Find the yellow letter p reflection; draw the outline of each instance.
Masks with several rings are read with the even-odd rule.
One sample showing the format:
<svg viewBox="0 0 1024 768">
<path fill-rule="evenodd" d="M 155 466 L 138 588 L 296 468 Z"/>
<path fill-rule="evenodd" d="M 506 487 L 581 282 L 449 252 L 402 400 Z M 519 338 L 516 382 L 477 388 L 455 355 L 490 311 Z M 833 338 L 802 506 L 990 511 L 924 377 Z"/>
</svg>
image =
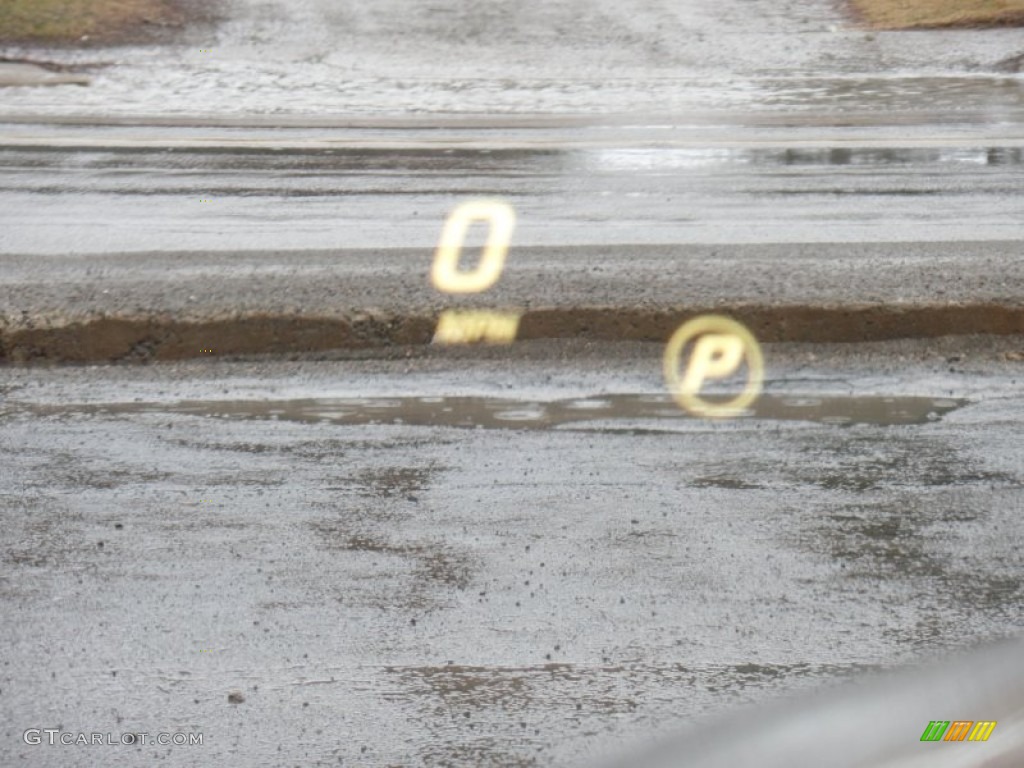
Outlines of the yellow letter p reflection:
<svg viewBox="0 0 1024 768">
<path fill-rule="evenodd" d="M 755 338 L 743 325 L 727 317 L 715 315 L 704 315 L 684 323 L 672 336 L 666 348 L 664 359 L 664 375 L 670 391 L 677 403 L 688 412 L 697 416 L 712 418 L 728 418 L 740 415 L 760 395 L 764 373 L 764 365 L 761 350 Z M 699 397 L 706 380 L 723 380 L 738 371 L 745 359 L 748 369 L 746 386 L 741 394 L 726 402 L 712 402 Z M 681 378 L 679 372 L 683 349 L 692 341 L 692 350 L 684 373 Z"/>
</svg>

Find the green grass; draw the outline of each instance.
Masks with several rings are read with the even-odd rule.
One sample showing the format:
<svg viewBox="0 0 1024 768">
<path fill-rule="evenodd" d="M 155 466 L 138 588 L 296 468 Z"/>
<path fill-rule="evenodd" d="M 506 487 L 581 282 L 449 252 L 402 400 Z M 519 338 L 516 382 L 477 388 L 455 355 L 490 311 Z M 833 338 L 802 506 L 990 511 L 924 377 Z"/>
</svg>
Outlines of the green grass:
<svg viewBox="0 0 1024 768">
<path fill-rule="evenodd" d="M 172 0 L 0 0 L 0 41 L 10 42 L 67 43 L 81 41 L 84 35 L 92 42 L 116 42 L 144 39 L 153 30 L 168 26 L 181 26 L 185 19 Z"/>
<path fill-rule="evenodd" d="M 852 4 L 863 19 L 873 27 L 881 29 L 899 29 L 949 27 L 985 27 L 1011 25 L 1015 26 L 1024 25 L 1024 0 L 851 0 Z"/>
</svg>

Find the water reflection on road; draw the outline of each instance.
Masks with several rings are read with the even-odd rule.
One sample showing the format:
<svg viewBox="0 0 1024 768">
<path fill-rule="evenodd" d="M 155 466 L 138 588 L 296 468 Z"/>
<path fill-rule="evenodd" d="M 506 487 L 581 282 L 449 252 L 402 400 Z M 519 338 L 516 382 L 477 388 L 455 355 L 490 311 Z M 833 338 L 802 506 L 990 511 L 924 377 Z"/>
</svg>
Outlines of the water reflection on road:
<svg viewBox="0 0 1024 768">
<path fill-rule="evenodd" d="M 112 414 L 166 412 L 232 419 L 281 420 L 349 425 L 407 425 L 501 429 L 552 429 L 576 424 L 576 428 L 621 429 L 672 429 L 673 423 L 687 415 L 666 395 L 609 394 L 598 397 L 547 402 L 475 397 L 429 397 L 183 402 L 161 405 L 136 404 L 36 406 L 32 409 L 41 413 L 89 413 Z M 774 395 L 762 395 L 740 419 L 808 421 L 840 426 L 860 424 L 887 425 L 923 424 L 939 420 L 943 415 L 966 404 L 967 400 L 946 398 L 866 396 L 857 397 Z"/>
</svg>

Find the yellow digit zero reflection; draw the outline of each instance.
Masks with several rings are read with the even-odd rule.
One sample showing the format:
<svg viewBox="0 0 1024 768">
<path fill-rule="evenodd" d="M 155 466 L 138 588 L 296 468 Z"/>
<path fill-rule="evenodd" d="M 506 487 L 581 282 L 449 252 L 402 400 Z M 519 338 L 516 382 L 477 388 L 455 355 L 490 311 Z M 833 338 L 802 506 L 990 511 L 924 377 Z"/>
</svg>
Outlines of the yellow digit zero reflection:
<svg viewBox="0 0 1024 768">
<path fill-rule="evenodd" d="M 445 222 L 431 273 L 431 280 L 438 290 L 448 293 L 474 293 L 484 291 L 493 285 L 501 275 L 515 223 L 514 209 L 503 201 L 481 200 L 461 204 L 453 211 Z M 487 221 L 490 226 L 487 241 L 477 267 L 471 271 L 460 271 L 458 265 L 460 254 L 469 228 L 473 221 Z"/>
<path fill-rule="evenodd" d="M 760 395 L 764 373 L 764 364 L 760 347 L 751 333 L 741 324 L 727 317 L 715 315 L 704 315 L 684 323 L 673 335 L 667 345 L 664 358 L 664 375 L 671 393 L 682 408 L 695 415 L 712 418 L 725 418 L 739 416 Z M 707 379 L 724 379 L 738 370 L 745 358 L 748 370 L 746 386 L 741 394 L 726 402 L 710 402 L 700 397 L 700 390 Z M 683 350 L 691 340 L 695 340 L 684 375 L 680 378 L 679 371 Z"/>
</svg>

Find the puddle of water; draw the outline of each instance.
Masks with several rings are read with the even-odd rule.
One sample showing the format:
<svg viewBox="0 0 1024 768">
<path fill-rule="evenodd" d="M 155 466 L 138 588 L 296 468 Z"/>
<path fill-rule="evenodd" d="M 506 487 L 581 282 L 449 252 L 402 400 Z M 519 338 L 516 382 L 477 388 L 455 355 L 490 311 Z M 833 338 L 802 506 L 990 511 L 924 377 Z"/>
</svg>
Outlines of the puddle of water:
<svg viewBox="0 0 1024 768">
<path fill-rule="evenodd" d="M 77 412 L 112 414 L 145 412 L 180 413 L 219 418 L 251 420 L 278 420 L 349 425 L 401 425 L 504 429 L 548 429 L 587 422 L 599 422 L 606 428 L 610 422 L 623 421 L 634 427 L 637 420 L 666 422 L 694 418 L 676 406 L 668 395 L 618 394 L 544 402 L 478 397 L 414 397 L 305 399 L 264 401 L 186 401 L 168 404 L 144 403 L 31 407 L 32 411 L 42 414 Z M 804 421 L 843 426 L 858 424 L 887 425 L 926 424 L 968 403 L 965 399 L 916 397 L 763 395 L 741 418 L 764 420 Z"/>
<path fill-rule="evenodd" d="M 902 166 L 1019 166 L 1024 164 L 1024 146 L 986 146 L 983 139 L 979 147 L 883 147 L 871 146 L 833 147 L 711 147 L 579 150 L 573 155 L 578 166 L 588 171 L 623 172 L 662 171 L 733 165 L 757 167 L 788 166 L 812 167 L 831 166 L 885 167 Z"/>
<path fill-rule="evenodd" d="M 835 111 L 850 108 L 877 110 L 881 114 L 922 108 L 947 113 L 946 120 L 955 119 L 956 112 L 975 111 L 986 114 L 993 123 L 1021 108 L 1023 93 L 1018 77 L 979 73 L 965 76 L 932 76 L 913 74 L 887 76 L 869 75 L 770 79 L 757 81 L 763 89 L 760 100 L 761 105 L 795 109 L 813 109 Z"/>
</svg>

